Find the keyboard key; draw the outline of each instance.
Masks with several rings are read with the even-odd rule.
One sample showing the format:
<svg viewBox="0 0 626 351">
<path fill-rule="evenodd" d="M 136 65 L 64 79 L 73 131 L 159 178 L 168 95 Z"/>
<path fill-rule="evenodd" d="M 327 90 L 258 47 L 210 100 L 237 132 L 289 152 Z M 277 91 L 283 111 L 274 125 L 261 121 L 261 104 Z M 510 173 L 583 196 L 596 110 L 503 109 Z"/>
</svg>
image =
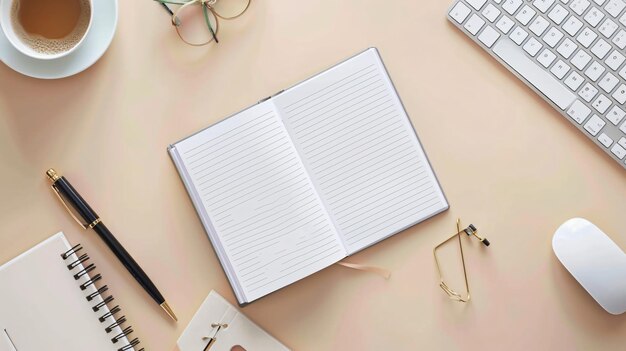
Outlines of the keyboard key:
<svg viewBox="0 0 626 351">
<path fill-rule="evenodd" d="M 540 66 L 527 57 L 519 47 L 513 42 L 506 38 L 503 38 L 496 43 L 493 48 L 493 52 L 538 90 L 563 111 L 577 98 L 567 88 L 554 78 Z"/>
<path fill-rule="evenodd" d="M 481 9 L 483 5 L 488 1 L 486 0 L 466 0 L 470 5 L 471 6 L 478 11 L 479 10 Z"/>
<path fill-rule="evenodd" d="M 574 42 L 569 39 L 565 39 L 562 43 L 557 49 L 557 50 L 561 55 L 567 59 L 569 59 L 569 58 L 577 48 L 578 47 Z"/>
<path fill-rule="evenodd" d="M 524 2 L 521 0 L 505 0 L 505 1 L 502 6 L 503 9 L 511 15 L 513 15 L 522 4 Z"/>
<path fill-rule="evenodd" d="M 548 68 L 556 58 L 556 55 L 549 50 L 548 49 L 544 49 L 537 59 L 544 67 Z"/>
<path fill-rule="evenodd" d="M 626 31 L 624 30 L 620 30 L 617 35 L 613 38 L 612 42 L 616 45 L 621 49 L 623 50 L 626 49 Z"/>
<path fill-rule="evenodd" d="M 600 33 L 607 38 L 610 38 L 615 32 L 618 28 L 618 25 L 609 18 L 608 18 L 600 25 L 599 29 Z"/>
<path fill-rule="evenodd" d="M 624 148 L 626 148 L 626 139 L 625 137 L 621 137 L 619 141 L 618 140 L 618 144 Z"/>
<path fill-rule="evenodd" d="M 536 14 L 536 13 L 537 12 L 527 5 L 525 5 L 519 12 L 515 18 L 521 23 L 526 26 Z"/>
<path fill-rule="evenodd" d="M 584 16 L 584 20 L 588 23 L 593 27 L 596 27 L 604 17 L 604 13 L 596 7 L 594 7 Z"/>
<path fill-rule="evenodd" d="M 534 21 L 530 24 L 529 28 L 535 35 L 540 36 L 542 35 L 545 30 L 549 27 L 549 22 L 544 18 L 540 16 L 537 16 Z"/>
<path fill-rule="evenodd" d="M 579 50 L 576 54 L 571 60 L 571 63 L 577 68 L 582 71 L 586 66 L 592 59 L 592 57 L 584 51 L 583 50 Z"/>
<path fill-rule="evenodd" d="M 482 13 L 485 18 L 490 22 L 492 23 L 497 19 L 501 12 L 500 10 L 493 5 L 492 4 L 488 4 L 485 8 Z"/>
<path fill-rule="evenodd" d="M 611 148 L 611 152 L 615 155 L 620 159 L 624 159 L 624 158 L 626 155 L 626 149 L 617 144 L 616 144 Z"/>
<path fill-rule="evenodd" d="M 604 114 L 612 104 L 611 100 L 609 98 L 602 94 L 599 95 L 597 99 L 593 102 L 592 106 L 601 114 Z"/>
<path fill-rule="evenodd" d="M 562 26 L 565 31 L 571 36 L 575 36 L 578 32 L 583 26 L 583 22 L 581 21 L 577 18 L 573 16 L 570 16 L 570 17 Z"/>
<path fill-rule="evenodd" d="M 524 50 L 534 57 L 539 51 L 543 45 L 538 41 L 535 38 L 531 37 L 526 43 L 523 47 Z"/>
<path fill-rule="evenodd" d="M 599 58 L 602 60 L 611 49 L 611 47 L 609 43 L 602 39 L 599 39 L 593 47 L 592 46 L 591 52 Z"/>
<path fill-rule="evenodd" d="M 606 116 L 607 119 L 617 126 L 622 120 L 626 114 L 622 109 L 617 106 L 613 106 L 613 107 Z"/>
<path fill-rule="evenodd" d="M 570 69 L 570 68 L 571 67 L 561 60 L 559 60 L 550 70 L 558 79 L 562 79 Z"/>
<path fill-rule="evenodd" d="M 570 13 L 564 7 L 559 4 L 557 4 L 548 15 L 549 18 L 553 20 L 556 24 L 560 25 L 567 16 Z"/>
<path fill-rule="evenodd" d="M 591 102 L 591 101 L 595 96 L 598 92 L 598 91 L 594 86 L 589 83 L 586 83 L 581 90 L 580 90 L 578 94 L 587 102 Z"/>
<path fill-rule="evenodd" d="M 610 0 L 608 4 L 605 6 L 605 10 L 612 16 L 616 18 L 626 6 L 625 2 L 621 0 Z"/>
<path fill-rule="evenodd" d="M 608 148 L 613 142 L 613 141 L 609 136 L 604 133 L 602 133 L 598 138 L 598 139 L 602 144 L 603 145 Z"/>
<path fill-rule="evenodd" d="M 474 13 L 467 22 L 464 27 L 466 29 L 473 35 L 476 35 L 486 22 Z"/>
<path fill-rule="evenodd" d="M 626 66 L 625 66 L 620 70 L 619 74 L 622 78 L 626 79 Z"/>
<path fill-rule="evenodd" d="M 494 29 L 490 26 L 487 26 L 483 31 L 478 37 L 479 40 L 488 47 L 491 48 L 491 47 L 496 41 L 500 36 L 500 34 Z"/>
<path fill-rule="evenodd" d="M 549 46 L 553 48 L 554 48 L 564 35 L 564 34 L 554 27 L 552 27 L 546 34 L 543 38 L 543 41 Z"/>
<path fill-rule="evenodd" d="M 609 72 L 601 79 L 598 85 L 601 88 L 606 92 L 610 94 L 617 85 L 619 82 L 619 78 L 616 77 L 616 76 Z"/>
<path fill-rule="evenodd" d="M 462 24 L 467 17 L 471 12 L 471 9 L 461 2 L 458 2 L 449 13 L 451 18 L 453 18 L 457 23 Z"/>
<path fill-rule="evenodd" d="M 620 18 L 620 20 L 619 20 L 622 25 L 626 26 L 626 13 L 624 13 Z"/>
<path fill-rule="evenodd" d="M 621 125 L 620 130 L 621 131 L 625 134 L 626 134 L 626 122 L 625 122 Z"/>
<path fill-rule="evenodd" d="M 533 6 L 539 10 L 540 12 L 545 13 L 552 5 L 555 1 L 556 0 L 536 0 L 534 1 L 533 2 Z"/>
<path fill-rule="evenodd" d="M 593 0 L 595 3 L 601 6 L 606 0 Z"/>
<path fill-rule="evenodd" d="M 590 115 L 591 111 L 587 106 L 578 100 L 577 100 L 568 108 L 567 113 L 571 118 L 579 124 L 583 124 L 581 123 Z"/>
<path fill-rule="evenodd" d="M 621 104 L 625 104 L 626 102 L 626 86 L 625 84 L 621 84 L 620 86 L 615 92 L 612 96 L 617 102 Z"/>
<path fill-rule="evenodd" d="M 603 74 L 606 69 L 597 61 L 594 61 L 584 73 L 587 77 L 589 77 L 593 82 L 597 81 L 599 77 Z"/>
<path fill-rule="evenodd" d="M 590 2 L 587 0 L 575 0 L 570 4 L 570 8 L 578 15 L 581 16 L 590 5 Z"/>
<path fill-rule="evenodd" d="M 513 31 L 510 36 L 510 37 L 517 45 L 521 45 L 528 35 L 528 34 L 525 30 L 518 26 L 513 30 Z"/>
<path fill-rule="evenodd" d="M 574 71 L 568 77 L 564 82 L 568 87 L 574 91 L 577 91 L 584 81 L 584 79 L 581 75 Z"/>
<path fill-rule="evenodd" d="M 612 70 L 617 71 L 617 70 L 622 64 L 626 59 L 626 57 L 622 54 L 615 50 L 606 58 L 605 62 Z"/>
<path fill-rule="evenodd" d="M 499 29 L 505 34 L 507 34 L 513 26 L 515 22 L 505 15 L 503 15 L 497 23 L 496 26 Z"/>
<path fill-rule="evenodd" d="M 591 44 L 597 37 L 598 35 L 592 30 L 588 27 L 586 27 L 579 35 L 576 40 L 581 43 L 585 48 L 588 48 Z"/>
<path fill-rule="evenodd" d="M 601 118 L 594 114 L 584 126 L 585 130 L 587 130 L 591 135 L 596 136 L 599 132 L 606 124 L 606 122 Z"/>
</svg>

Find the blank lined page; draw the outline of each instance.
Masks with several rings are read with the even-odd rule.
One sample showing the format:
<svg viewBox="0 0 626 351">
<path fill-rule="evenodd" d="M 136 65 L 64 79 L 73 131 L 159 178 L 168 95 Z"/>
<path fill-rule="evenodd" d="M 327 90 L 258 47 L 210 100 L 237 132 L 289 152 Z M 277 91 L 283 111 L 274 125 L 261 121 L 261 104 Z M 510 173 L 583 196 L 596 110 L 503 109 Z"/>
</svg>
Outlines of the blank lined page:
<svg viewBox="0 0 626 351">
<path fill-rule="evenodd" d="M 350 254 L 360 250 L 446 209 L 448 205 L 421 147 L 417 137 L 375 49 L 370 49 L 298 85 L 275 98 L 275 103 L 300 154 L 337 227 Z"/>
<path fill-rule="evenodd" d="M 345 257 L 345 251 L 330 219 L 322 204 L 288 135 L 271 102 L 266 102 L 248 109 L 213 126 L 177 144 L 177 152 L 183 162 L 195 194 L 198 210 L 209 220 L 204 222 L 208 233 L 218 237 L 227 259 L 226 266 L 230 266 L 249 302 L 313 273 Z"/>
</svg>

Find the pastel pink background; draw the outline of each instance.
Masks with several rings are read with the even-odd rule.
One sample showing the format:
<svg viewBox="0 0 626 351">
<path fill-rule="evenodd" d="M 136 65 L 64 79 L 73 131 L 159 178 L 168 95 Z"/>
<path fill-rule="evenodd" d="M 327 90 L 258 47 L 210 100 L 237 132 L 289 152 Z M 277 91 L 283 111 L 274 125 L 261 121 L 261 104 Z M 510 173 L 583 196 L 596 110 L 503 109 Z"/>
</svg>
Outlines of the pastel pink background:
<svg viewBox="0 0 626 351">
<path fill-rule="evenodd" d="M 162 8 L 152 1 L 120 1 L 120 20 L 116 36 L 108 52 L 97 64 L 75 77 L 47 82 L 25 77 L 0 64 L 0 263 L 8 260 L 61 229 L 72 242 L 82 242 L 95 261 L 147 350 L 170 350 L 211 288 L 232 302 L 236 300 L 166 151 L 167 145 L 370 46 L 378 47 L 451 205 L 451 210 L 356 255 L 350 261 L 386 267 L 394 272 L 389 281 L 334 266 L 245 307 L 245 314 L 295 350 L 623 350 L 626 344 L 626 316 L 613 316 L 601 309 L 556 260 L 551 248 L 551 237 L 557 227 L 568 218 L 582 215 L 600 227 L 622 248 L 626 248 L 626 173 L 530 90 L 451 25 L 444 18 L 450 1 L 319 1 L 255 0 L 245 17 L 221 24 L 219 46 L 192 48 L 180 42 Z M 155 282 L 181 319 L 175 325 L 147 296 L 93 232 L 84 232 L 73 222 L 52 194 L 43 172 L 53 166 L 71 180 Z M 431 249 L 453 231 L 457 216 L 475 224 L 493 243 L 486 251 L 475 240 L 466 242 L 466 256 L 473 298 L 467 305 L 450 302 L 439 288 Z M 457 269 L 458 262 L 450 255 L 446 265 Z"/>
</svg>

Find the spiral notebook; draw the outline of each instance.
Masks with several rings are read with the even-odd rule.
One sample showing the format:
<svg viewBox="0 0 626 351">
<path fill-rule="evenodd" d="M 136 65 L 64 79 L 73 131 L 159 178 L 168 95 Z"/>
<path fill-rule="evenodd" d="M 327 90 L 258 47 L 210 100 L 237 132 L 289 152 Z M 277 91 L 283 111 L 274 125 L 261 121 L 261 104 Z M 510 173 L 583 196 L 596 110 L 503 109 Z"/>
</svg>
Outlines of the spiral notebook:
<svg viewBox="0 0 626 351">
<path fill-rule="evenodd" d="M 58 233 L 0 267 L 0 340 L 0 351 L 66 350 L 71 351 L 87 350 L 94 351 L 134 351 L 139 343 L 137 338 L 130 340 L 128 335 L 132 333 L 132 327 L 124 325 L 127 317 L 121 316 L 121 308 L 116 304 L 106 285 L 101 285 L 102 275 L 94 273 L 96 268 L 80 245 L 71 246 L 62 232 Z M 107 304 L 116 306 L 110 309 Z"/>
<path fill-rule="evenodd" d="M 446 199 L 377 50 L 371 48 L 323 72 L 170 146 L 169 152 L 206 230 L 240 304 L 248 303 L 290 284 L 447 209 Z"/>
</svg>

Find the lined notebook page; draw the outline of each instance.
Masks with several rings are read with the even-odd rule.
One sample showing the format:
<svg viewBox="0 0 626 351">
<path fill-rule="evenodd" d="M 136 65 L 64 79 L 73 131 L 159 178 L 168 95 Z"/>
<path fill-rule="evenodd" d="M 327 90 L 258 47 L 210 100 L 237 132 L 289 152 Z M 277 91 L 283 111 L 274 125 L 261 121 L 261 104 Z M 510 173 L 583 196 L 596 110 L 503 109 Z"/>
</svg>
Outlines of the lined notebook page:
<svg viewBox="0 0 626 351">
<path fill-rule="evenodd" d="M 295 144 L 337 227 L 350 254 L 368 246 L 433 215 L 446 209 L 447 203 L 381 61 L 375 48 L 369 50 L 300 84 L 275 98 L 276 105 Z"/>
<path fill-rule="evenodd" d="M 289 137 L 271 102 L 267 102 L 255 106 L 227 119 L 176 145 L 177 151 L 183 162 L 197 198 L 194 202 L 201 202 L 199 210 L 209 221 L 204 223 L 208 232 L 218 237 L 228 262 L 221 262 L 232 269 L 248 301 L 254 300 L 330 265 L 345 257 L 346 253 L 331 221 L 321 202 Z"/>
</svg>

